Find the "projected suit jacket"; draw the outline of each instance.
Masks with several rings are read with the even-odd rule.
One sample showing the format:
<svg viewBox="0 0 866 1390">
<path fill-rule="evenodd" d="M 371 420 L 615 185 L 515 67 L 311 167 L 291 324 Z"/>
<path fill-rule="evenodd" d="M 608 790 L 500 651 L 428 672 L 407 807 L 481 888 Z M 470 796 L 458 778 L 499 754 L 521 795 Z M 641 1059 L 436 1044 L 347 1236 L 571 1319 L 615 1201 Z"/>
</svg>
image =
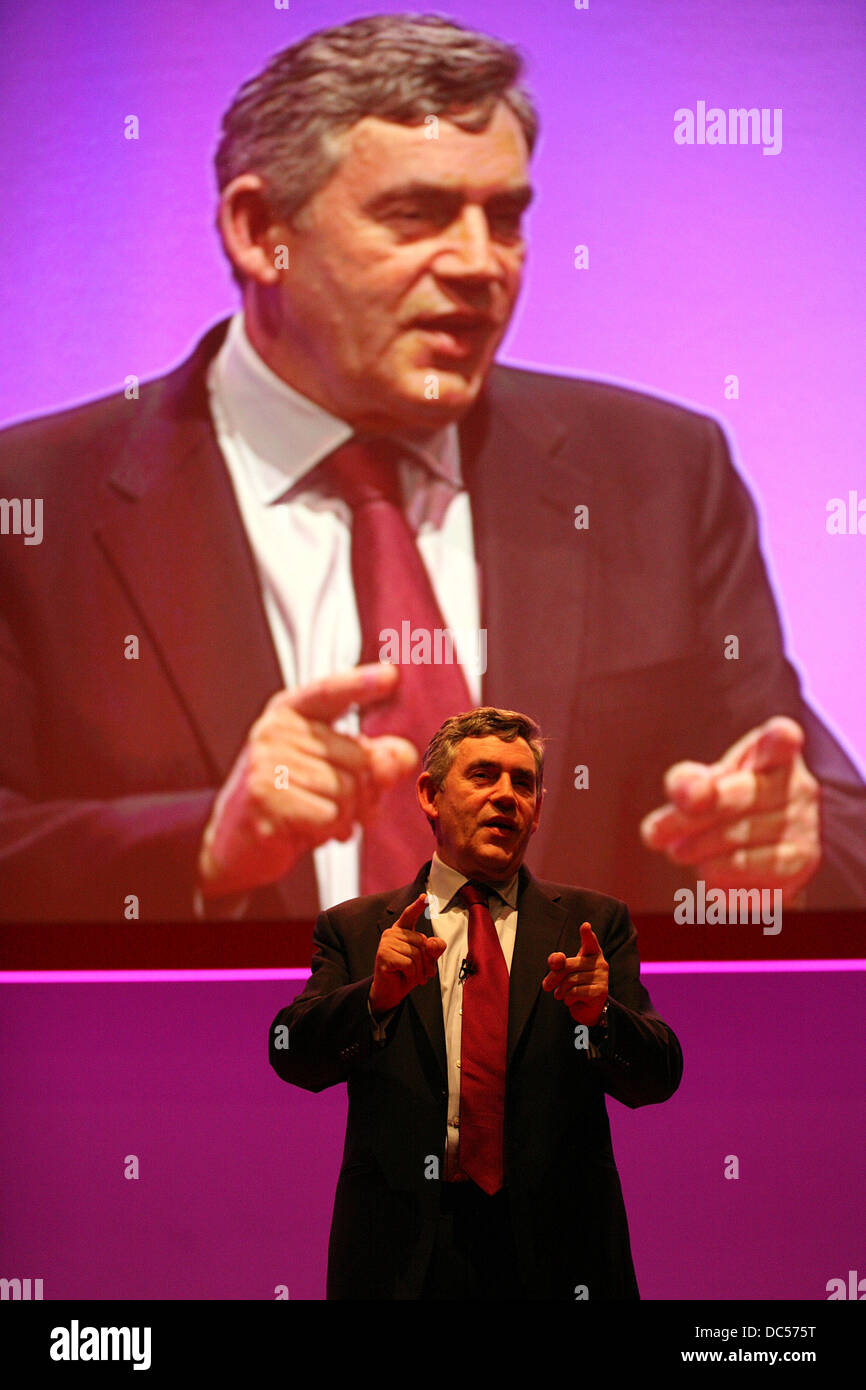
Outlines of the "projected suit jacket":
<svg viewBox="0 0 866 1390">
<path fill-rule="evenodd" d="M 776 611 L 760 554 L 753 508 L 715 422 L 671 404 L 611 386 L 494 366 L 482 397 L 460 426 L 461 457 L 472 510 L 488 656 L 481 701 L 527 711 L 549 736 L 546 803 L 531 859 L 535 870 L 557 880 L 584 883 L 627 900 L 633 909 L 669 910 L 685 875 L 639 845 L 640 817 L 663 801 L 662 774 L 678 759 L 714 760 L 737 738 L 773 714 L 791 714 L 808 728 L 807 761 L 824 785 L 824 864 L 808 894 L 813 904 L 866 904 L 866 801 L 855 770 L 802 700 L 796 675 L 785 659 Z M 142 388 L 139 401 L 116 397 L 12 428 L 0 440 L 0 495 L 43 499 L 43 543 L 27 546 L 21 536 L 0 536 L 3 606 L 0 630 L 0 912 L 5 919 L 122 920 L 126 895 L 135 894 L 145 920 L 190 918 L 199 843 L 215 797 L 255 719 L 282 681 L 247 540 L 209 414 L 205 373 L 227 327 L 221 323 L 178 370 Z M 314 915 L 318 907 L 311 855 L 283 882 L 250 895 L 249 918 Z M 738 638 L 738 659 L 723 655 L 729 636 Z"/>
<path fill-rule="evenodd" d="M 520 870 L 517 934 L 510 975 L 505 1113 L 505 1175 L 526 1295 L 537 1299 L 630 1299 L 638 1296 L 621 1189 L 612 1151 L 605 1092 L 632 1108 L 669 1098 L 682 1076 L 682 1053 L 675 1035 L 655 1013 L 640 980 L 635 930 L 624 904 L 606 896 L 539 880 Z M 322 914 L 317 922 L 312 976 L 304 992 L 275 1018 L 269 1037 L 270 1063 L 283 1079 L 313 1091 L 347 1081 L 349 1105 L 345 1146 L 335 1201 L 329 1250 L 328 1297 L 336 1299 L 399 1299 L 419 1296 L 432 1247 L 440 1181 L 444 1172 L 447 1096 L 446 1048 L 439 976 L 410 992 L 388 1024 L 385 1045 L 375 1043 L 367 1002 L 379 938 L 425 887 L 429 862 L 411 885 L 394 892 L 354 900 Z M 575 1044 L 575 1025 L 567 1008 L 541 989 L 550 952 L 578 953 L 581 922 L 590 920 L 610 967 L 609 1035 L 596 1056 Z M 288 1046 L 277 1046 L 279 1026 L 288 1026 Z"/>
</svg>

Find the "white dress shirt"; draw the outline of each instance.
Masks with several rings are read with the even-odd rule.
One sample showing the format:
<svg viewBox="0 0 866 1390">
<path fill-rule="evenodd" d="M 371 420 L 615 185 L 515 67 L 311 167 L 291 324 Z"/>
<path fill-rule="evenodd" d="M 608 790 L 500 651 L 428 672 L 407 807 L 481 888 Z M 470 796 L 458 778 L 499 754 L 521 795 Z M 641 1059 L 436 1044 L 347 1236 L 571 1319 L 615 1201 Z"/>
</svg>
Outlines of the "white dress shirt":
<svg viewBox="0 0 866 1390">
<path fill-rule="evenodd" d="M 320 461 L 352 436 L 352 428 L 293 389 L 271 371 L 252 347 L 240 313 L 232 319 L 225 342 L 209 368 L 208 381 L 212 418 L 257 568 L 264 607 L 286 689 L 290 689 L 351 668 L 360 661 L 361 635 L 351 576 L 351 515 L 345 503 L 303 487 L 302 481 Z M 473 702 L 480 701 L 481 668 L 478 632 L 480 602 L 469 499 L 462 485 L 457 426 L 450 424 L 420 445 L 403 440 L 407 453 L 400 466 L 405 508 L 446 626 L 452 630 L 457 653 Z M 320 901 L 326 907 L 359 894 L 360 829 L 349 843 L 330 842 L 313 851 Z M 358 715 L 352 711 L 334 725 L 340 732 L 357 733 Z"/>
</svg>

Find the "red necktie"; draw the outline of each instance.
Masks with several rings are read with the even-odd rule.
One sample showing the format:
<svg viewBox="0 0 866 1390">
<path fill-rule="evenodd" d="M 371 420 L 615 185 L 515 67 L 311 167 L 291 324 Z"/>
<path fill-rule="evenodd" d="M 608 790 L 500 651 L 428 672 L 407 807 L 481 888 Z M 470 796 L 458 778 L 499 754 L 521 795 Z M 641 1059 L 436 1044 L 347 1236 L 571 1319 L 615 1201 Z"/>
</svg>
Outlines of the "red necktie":
<svg viewBox="0 0 866 1390">
<path fill-rule="evenodd" d="M 459 1169 L 491 1196 L 504 1185 L 504 1122 L 509 974 L 498 935 L 489 910 L 487 892 L 470 882 L 463 886 L 460 895 L 468 907 L 468 942 L 469 972 L 463 984 L 460 1074 Z"/>
<path fill-rule="evenodd" d="M 446 718 L 471 708 L 473 704 L 455 651 L 452 662 L 434 660 L 433 633 L 446 629 L 430 581 L 402 509 L 398 450 L 389 440 L 352 438 L 321 463 L 320 471 L 352 510 L 351 565 L 362 638 L 361 663 L 379 661 L 385 630 L 396 631 L 402 644 L 403 623 L 409 622 L 409 633 L 428 633 L 431 661 L 421 664 L 400 664 L 401 681 L 394 698 L 361 712 L 361 730 L 370 737 L 391 733 L 409 739 L 422 754 L 434 732 Z M 434 845 L 431 831 L 418 806 L 413 775 L 382 795 L 378 819 L 363 835 L 361 892 L 380 892 L 413 879 L 421 863 L 430 858 Z"/>
</svg>

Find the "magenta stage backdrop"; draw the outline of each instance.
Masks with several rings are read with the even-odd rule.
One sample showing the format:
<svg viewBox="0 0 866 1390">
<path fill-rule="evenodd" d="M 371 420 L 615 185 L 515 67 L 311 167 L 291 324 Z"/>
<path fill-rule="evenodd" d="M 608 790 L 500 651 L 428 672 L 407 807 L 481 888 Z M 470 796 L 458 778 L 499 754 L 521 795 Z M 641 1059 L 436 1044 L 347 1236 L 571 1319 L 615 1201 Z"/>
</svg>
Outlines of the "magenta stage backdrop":
<svg viewBox="0 0 866 1390">
<path fill-rule="evenodd" d="M 292 1300 L 324 1298 L 327 1236 L 343 1141 L 345 1087 L 313 1095 L 279 1081 L 267 1064 L 267 1031 L 275 1013 L 297 992 L 296 982 L 10 986 L 3 993 L 5 1023 L 0 1075 L 7 1117 L 0 1171 L 3 1210 L 2 1275 L 43 1280 L 44 1299 L 272 1299 L 283 1284 Z M 640 1291 L 643 1299 L 826 1300 L 828 1281 L 863 1267 L 866 1233 L 862 1136 L 866 1122 L 866 1061 L 862 1047 L 863 973 L 654 975 L 647 980 L 655 1007 L 680 1037 L 685 1058 L 683 1082 L 670 1102 L 633 1111 L 609 1100 L 615 1154 L 622 1182 Z M 126 1178 L 131 1155 L 138 1159 L 138 1178 Z M 735 1156 L 740 1177 L 724 1177 Z"/>
<path fill-rule="evenodd" d="M 866 18 L 859 3 L 759 0 L 619 0 L 578 9 L 568 0 L 458 0 L 443 11 L 521 46 L 542 116 L 542 139 L 533 167 L 538 197 L 529 219 L 529 274 L 518 313 L 499 356 L 510 363 L 629 383 L 722 417 L 762 512 L 764 544 L 792 651 L 813 703 L 859 764 L 866 764 L 866 702 L 862 699 L 866 536 L 827 534 L 827 502 L 854 492 L 866 511 L 863 275 Z M 364 13 L 424 7 L 295 0 L 285 9 L 265 0 L 210 0 L 205 6 L 155 0 L 137 6 L 97 0 L 75 7 L 20 0 L 0 20 L 2 168 L 6 213 L 3 357 L 0 372 L 0 421 L 32 416 L 119 389 L 130 372 L 146 379 L 180 360 L 204 327 L 236 308 L 236 297 L 213 229 L 214 187 L 211 160 L 222 112 L 239 85 L 273 53 L 311 31 Z M 758 145 L 700 145 L 700 108 L 766 110 L 766 138 Z M 695 116 L 694 144 L 675 142 L 675 113 L 688 108 Z M 575 246 L 588 247 L 589 268 L 575 270 Z M 125 118 L 138 117 L 139 139 L 124 139 Z"/>
</svg>

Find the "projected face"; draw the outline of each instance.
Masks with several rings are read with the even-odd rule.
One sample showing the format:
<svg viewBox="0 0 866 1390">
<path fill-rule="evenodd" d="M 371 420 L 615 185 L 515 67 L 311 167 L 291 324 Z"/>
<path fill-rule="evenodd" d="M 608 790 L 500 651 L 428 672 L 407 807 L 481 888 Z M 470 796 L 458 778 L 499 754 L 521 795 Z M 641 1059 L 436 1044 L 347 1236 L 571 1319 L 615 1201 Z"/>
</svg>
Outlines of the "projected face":
<svg viewBox="0 0 866 1390">
<path fill-rule="evenodd" d="M 368 116 L 343 135 L 344 159 L 327 184 L 309 200 L 286 235 L 290 265 L 277 286 L 279 324 L 278 369 L 290 384 L 360 430 L 393 428 L 424 433 L 462 416 L 474 402 L 508 324 L 520 288 L 525 251 L 520 222 L 532 195 L 527 179 L 527 148 L 517 118 L 500 102 L 486 130 L 471 134 L 441 118 L 437 125 L 403 126 Z"/>
<path fill-rule="evenodd" d="M 541 801 L 536 788 L 536 766 L 534 756 L 526 741 L 519 738 L 509 742 L 494 735 L 477 738 L 465 738 L 458 746 L 453 761 L 441 787 L 437 789 L 426 772 L 419 778 L 419 797 L 424 813 L 434 820 L 438 852 L 443 861 L 471 877 L 478 877 L 491 882 L 507 882 L 519 868 L 540 817 Z"/>
</svg>

